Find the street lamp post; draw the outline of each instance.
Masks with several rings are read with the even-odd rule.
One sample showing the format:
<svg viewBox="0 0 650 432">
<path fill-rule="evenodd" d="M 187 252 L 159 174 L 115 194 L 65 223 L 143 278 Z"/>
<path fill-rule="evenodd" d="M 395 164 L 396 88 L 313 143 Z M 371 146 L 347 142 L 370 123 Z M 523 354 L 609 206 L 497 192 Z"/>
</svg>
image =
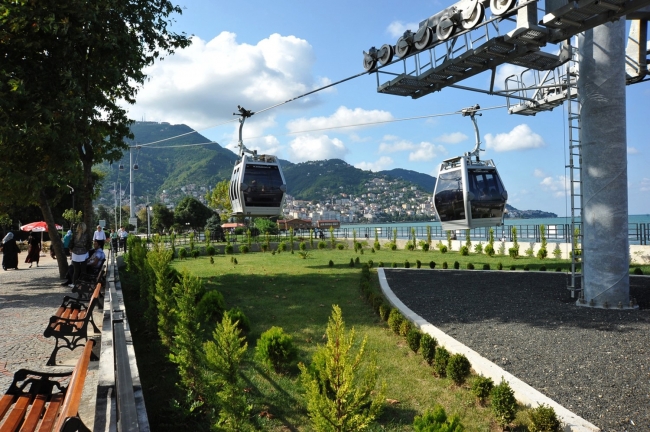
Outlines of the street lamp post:
<svg viewBox="0 0 650 432">
<path fill-rule="evenodd" d="M 152 209 L 152 208 L 149 203 L 146 204 L 147 216 L 147 243 L 149 242 L 150 234 L 150 212 Z"/>
</svg>

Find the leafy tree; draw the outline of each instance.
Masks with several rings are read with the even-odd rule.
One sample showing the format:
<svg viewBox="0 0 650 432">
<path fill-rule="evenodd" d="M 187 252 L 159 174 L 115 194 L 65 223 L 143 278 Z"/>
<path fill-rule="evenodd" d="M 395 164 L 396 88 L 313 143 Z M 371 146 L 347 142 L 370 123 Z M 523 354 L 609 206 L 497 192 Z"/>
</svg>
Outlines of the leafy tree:
<svg viewBox="0 0 650 432">
<path fill-rule="evenodd" d="M 151 223 L 151 228 L 152 230 L 160 233 L 167 230 L 168 231 L 174 223 L 174 212 L 166 207 L 165 205 L 158 203 L 153 205 L 153 209 Z"/>
<path fill-rule="evenodd" d="M 207 193 L 206 200 L 209 206 L 218 210 L 225 213 L 230 214 L 232 213 L 232 205 L 230 200 L 229 191 L 229 187 L 230 181 L 226 179 L 218 183 L 212 191 Z"/>
<path fill-rule="evenodd" d="M 174 221 L 184 227 L 188 224 L 191 229 L 194 229 L 205 226 L 207 220 L 215 213 L 195 198 L 191 196 L 186 196 L 177 205 L 174 215 Z"/>
<path fill-rule="evenodd" d="M 364 364 L 365 347 L 367 338 L 364 338 L 355 354 L 352 350 L 356 343 L 355 331 L 346 332 L 341 309 L 335 304 L 326 330 L 327 344 L 316 351 L 309 368 L 300 362 L 301 378 L 306 389 L 307 409 L 316 431 L 341 431 L 362 430 L 368 427 L 381 412 L 385 391 L 385 384 L 374 395 L 378 374 L 378 369 L 374 360 Z"/>
<path fill-rule="evenodd" d="M 254 221 L 254 225 L 261 233 L 274 235 L 278 233 L 278 228 L 276 223 L 267 218 L 255 218 Z"/>
</svg>

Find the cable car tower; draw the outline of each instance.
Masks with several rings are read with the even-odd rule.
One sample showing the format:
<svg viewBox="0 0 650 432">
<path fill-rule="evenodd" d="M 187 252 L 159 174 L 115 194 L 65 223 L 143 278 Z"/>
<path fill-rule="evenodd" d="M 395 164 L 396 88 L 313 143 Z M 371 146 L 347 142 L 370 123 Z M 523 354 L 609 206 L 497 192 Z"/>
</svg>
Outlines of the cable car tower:
<svg viewBox="0 0 650 432">
<path fill-rule="evenodd" d="M 234 167 L 229 187 L 229 194 L 232 206 L 232 216 L 252 216 L 269 217 L 281 215 L 286 189 L 286 184 L 279 160 L 275 155 L 258 155 L 256 150 L 250 150 L 243 144 L 242 133 L 245 120 L 255 113 L 238 105 L 239 113 L 232 114 L 239 116 L 239 139 L 238 144 L 239 150 L 237 163 Z"/>
<path fill-rule="evenodd" d="M 386 44 L 363 53 L 363 65 L 366 71 L 377 74 L 377 92 L 416 99 L 448 87 L 507 97 L 509 113 L 531 115 L 550 110 L 576 98 L 580 101 L 569 109 L 569 121 L 576 134 L 570 138 L 572 213 L 580 212 L 582 285 L 579 289 L 571 282 L 570 291 L 581 290 L 577 305 L 590 307 L 627 309 L 638 307 L 629 294 L 629 260 L 625 95 L 625 85 L 645 81 L 650 73 L 648 66 L 647 23 L 650 18 L 650 0 L 470 0 L 461 0 L 423 20 L 415 31 L 407 30 L 394 45 Z M 496 68 L 506 63 L 526 68 L 534 73 L 549 71 L 532 86 L 514 78 L 503 90 L 495 88 Z M 563 79 L 556 71 L 573 57 L 568 41 L 578 35 L 579 80 L 574 62 Z M 489 89 L 478 88 L 458 83 L 484 72 L 491 72 Z M 633 20 L 626 50 L 625 44 L 625 19 Z M 561 44 L 558 53 L 541 50 L 548 44 Z M 466 206 L 464 212 L 469 227 L 470 208 Z M 467 195 L 469 186 L 465 186 L 462 193 Z M 558 81 L 545 81 L 556 76 Z M 458 157 L 458 164 L 467 157 Z M 545 15 L 538 19 L 539 10 Z M 510 104 L 511 99 L 521 103 Z"/>
<path fill-rule="evenodd" d="M 502 225 L 506 202 L 508 197 L 493 160 L 480 160 L 481 143 L 478 126 L 475 116 L 482 116 L 478 111 L 481 107 L 478 105 L 461 110 L 462 116 L 469 116 L 473 123 L 475 131 L 476 144 L 473 150 L 460 156 L 444 160 L 439 167 L 437 180 L 433 196 L 433 201 L 443 230 L 469 229 Z"/>
</svg>

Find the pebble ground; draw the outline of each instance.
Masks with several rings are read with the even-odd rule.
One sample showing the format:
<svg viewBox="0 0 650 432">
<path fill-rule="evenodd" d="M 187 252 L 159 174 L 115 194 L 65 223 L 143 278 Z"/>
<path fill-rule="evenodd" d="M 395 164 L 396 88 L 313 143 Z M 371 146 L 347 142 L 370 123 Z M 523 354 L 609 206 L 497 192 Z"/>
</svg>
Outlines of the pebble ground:
<svg viewBox="0 0 650 432">
<path fill-rule="evenodd" d="M 391 289 L 404 304 L 427 321 L 606 432 L 650 431 L 650 277 L 631 277 L 630 296 L 637 298 L 640 310 L 608 310 L 577 307 L 567 288 L 567 275 L 558 273 L 490 271 L 416 270 L 384 269 Z"/>
</svg>

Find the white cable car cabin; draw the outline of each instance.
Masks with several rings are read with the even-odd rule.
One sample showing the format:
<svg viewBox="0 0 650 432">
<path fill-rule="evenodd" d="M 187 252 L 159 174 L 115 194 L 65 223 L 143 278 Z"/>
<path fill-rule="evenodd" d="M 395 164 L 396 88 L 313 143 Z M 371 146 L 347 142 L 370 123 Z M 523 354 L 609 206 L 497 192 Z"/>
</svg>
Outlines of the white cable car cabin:
<svg viewBox="0 0 650 432">
<path fill-rule="evenodd" d="M 229 187 L 229 194 L 231 202 L 233 216 L 277 216 L 282 214 L 286 185 L 278 157 L 271 155 L 258 155 L 256 151 L 250 151 L 244 145 L 242 139 L 242 130 L 245 119 L 255 114 L 238 106 L 240 113 L 235 115 L 240 115 L 239 144 L 239 159 L 233 170 Z"/>
<path fill-rule="evenodd" d="M 481 161 L 478 156 L 480 149 L 480 142 L 478 128 L 474 116 L 480 107 L 476 106 L 462 110 L 464 116 L 469 115 L 474 123 L 477 143 L 473 151 L 460 156 L 444 160 L 439 169 L 433 197 L 434 205 L 443 230 L 471 229 L 481 227 L 499 226 L 503 224 L 503 219 L 507 197 L 507 192 L 499 176 L 496 166 L 492 160 Z"/>
</svg>

